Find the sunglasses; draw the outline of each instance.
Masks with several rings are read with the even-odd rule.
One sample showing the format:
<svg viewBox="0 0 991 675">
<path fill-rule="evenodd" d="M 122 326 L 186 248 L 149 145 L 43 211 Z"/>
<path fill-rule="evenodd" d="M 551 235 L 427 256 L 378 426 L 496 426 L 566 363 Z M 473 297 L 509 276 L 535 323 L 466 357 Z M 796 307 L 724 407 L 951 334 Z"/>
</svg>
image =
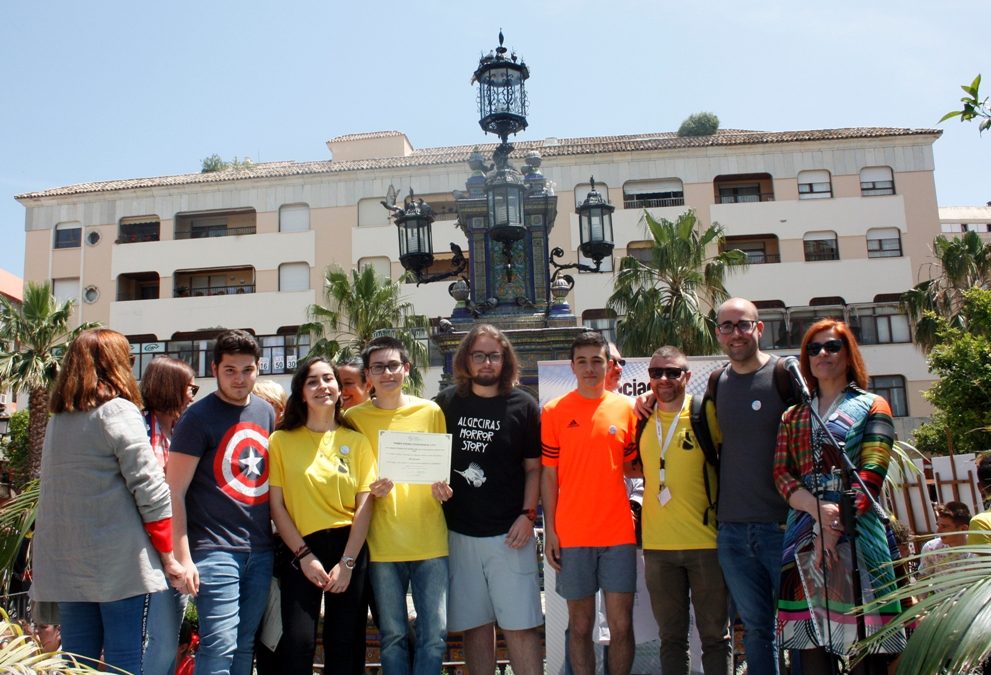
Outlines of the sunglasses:
<svg viewBox="0 0 991 675">
<path fill-rule="evenodd" d="M 625 367 L 626 363 L 626 359 L 624 358 L 611 358 L 610 360 L 615 364 L 616 364 L 621 367 Z"/>
<path fill-rule="evenodd" d="M 817 342 L 811 342 L 807 344 L 805 350 L 808 356 L 813 357 L 819 355 L 821 350 L 825 349 L 827 353 L 834 354 L 840 352 L 843 346 L 842 340 L 838 339 L 831 339 L 823 343 Z"/>
<path fill-rule="evenodd" d="M 191 384 L 187 386 L 189 390 L 194 397 L 199 393 L 200 387 L 195 384 Z"/>
<path fill-rule="evenodd" d="M 681 377 L 685 371 L 684 369 L 672 367 L 650 367 L 648 370 L 648 374 L 651 379 L 661 379 L 665 377 L 669 380 L 674 380 Z"/>
</svg>

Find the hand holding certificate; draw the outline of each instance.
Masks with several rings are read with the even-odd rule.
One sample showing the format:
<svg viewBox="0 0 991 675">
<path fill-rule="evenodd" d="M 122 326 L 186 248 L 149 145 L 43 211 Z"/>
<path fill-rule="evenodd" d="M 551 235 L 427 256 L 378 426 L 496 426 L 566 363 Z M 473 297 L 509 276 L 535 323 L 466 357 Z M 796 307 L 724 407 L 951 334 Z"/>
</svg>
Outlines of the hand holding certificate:
<svg viewBox="0 0 991 675">
<path fill-rule="evenodd" d="M 450 472 L 452 438 L 451 434 L 384 431 L 379 431 L 379 476 L 397 483 L 430 484 L 449 480 Z"/>
</svg>

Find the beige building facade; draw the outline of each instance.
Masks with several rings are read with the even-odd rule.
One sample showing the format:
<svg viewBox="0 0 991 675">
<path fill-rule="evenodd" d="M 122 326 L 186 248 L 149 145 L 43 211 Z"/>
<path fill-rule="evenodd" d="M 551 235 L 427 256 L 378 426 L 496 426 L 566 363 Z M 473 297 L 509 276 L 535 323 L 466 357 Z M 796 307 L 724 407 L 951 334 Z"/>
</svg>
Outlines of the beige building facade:
<svg viewBox="0 0 991 675">
<path fill-rule="evenodd" d="M 416 149 L 400 131 L 344 135 L 327 142 L 332 158 L 325 161 L 264 163 L 220 172 L 82 184 L 18 195 L 26 210 L 26 280 L 53 280 L 57 296 L 78 299 L 77 320 L 99 321 L 129 336 L 141 360 L 165 352 L 190 360 L 202 378 L 209 375 L 209 341 L 219 327 L 246 327 L 260 337 L 265 350 L 264 373 L 285 382 L 309 342 L 297 332 L 311 304 L 321 301 L 323 271 L 329 266 L 373 265 L 396 280 L 402 277 L 396 232 L 380 202 L 392 186 L 403 196 L 411 187 L 434 207 L 435 270 L 444 269 L 450 241 L 468 251 L 466 237 L 458 227 L 453 191 L 464 188 L 473 149 L 490 156 L 493 145 Z M 744 249 L 752 265 L 728 279 L 729 292 L 756 300 L 766 325 L 763 347 L 793 354 L 806 327 L 822 316 L 842 316 L 857 329 L 876 389 L 890 398 L 904 426 L 931 410 L 920 394 L 933 381 L 920 352 L 911 341 L 907 317 L 898 309 L 897 295 L 914 285 L 941 225 L 934 185 L 932 146 L 941 133 L 931 129 L 858 128 L 788 132 L 721 131 L 710 137 L 681 138 L 669 133 L 516 142 L 512 161 L 519 167 L 525 154 L 536 150 L 543 159 L 541 170 L 558 194 L 558 215 L 549 241 L 575 259 L 579 242 L 575 206 L 587 196 L 590 175 L 616 208 L 613 217 L 615 252 L 603 269 L 616 269 L 620 258 L 647 246 L 642 211 L 670 219 L 693 208 L 704 226 L 715 221 L 725 228 L 728 247 Z M 616 320 L 606 308 L 612 274 L 578 274 L 569 302 L 581 322 L 611 332 Z M 455 306 L 444 283 L 405 286 L 408 299 L 427 317 L 448 317 Z M 428 393 L 437 390 L 438 372 L 427 375 Z"/>
</svg>

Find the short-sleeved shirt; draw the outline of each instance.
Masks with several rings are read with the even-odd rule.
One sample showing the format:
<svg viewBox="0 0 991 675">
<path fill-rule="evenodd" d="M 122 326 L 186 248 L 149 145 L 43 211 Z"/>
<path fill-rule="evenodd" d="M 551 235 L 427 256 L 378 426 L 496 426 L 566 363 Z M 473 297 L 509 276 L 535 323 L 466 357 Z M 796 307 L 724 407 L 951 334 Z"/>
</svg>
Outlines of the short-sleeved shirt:
<svg viewBox="0 0 991 675">
<path fill-rule="evenodd" d="M 385 498 L 376 498 L 368 538 L 370 560 L 374 562 L 398 562 L 424 560 L 448 555 L 447 529 L 441 505 L 433 496 L 430 485 L 397 483 Z M 378 456 L 378 434 L 381 430 L 446 433 L 444 416 L 437 404 L 428 400 L 408 396 L 409 402 L 398 409 L 388 410 L 375 407 L 371 400 L 346 410 L 345 416 L 370 442 L 377 462 Z"/>
<path fill-rule="evenodd" d="M 967 541 L 968 545 L 983 544 L 991 544 L 991 510 L 979 513 L 972 517 L 969 527 L 970 532 L 967 537 Z"/>
<path fill-rule="evenodd" d="M 545 404 L 541 417 L 542 464 L 557 469 L 558 493 L 554 524 L 560 547 L 602 547 L 636 543 L 635 532 L 624 479 L 624 462 L 632 459 L 635 453 L 635 434 L 636 420 L 631 402 L 626 397 L 607 391 L 600 398 L 588 399 L 573 391 Z"/>
<path fill-rule="evenodd" d="M 375 462 L 370 443 L 361 433 L 342 427 L 324 433 L 312 432 L 304 426 L 288 431 L 274 431 L 269 442 L 270 470 L 270 485 L 283 489 L 283 499 L 287 510 L 301 536 L 322 530 L 348 526 L 354 522 L 357 494 L 369 492 L 371 483 L 375 480 Z"/>
<path fill-rule="evenodd" d="M 507 533 L 522 512 L 525 480 L 524 459 L 540 459 L 539 409 L 535 400 L 523 390 L 515 388 L 507 396 L 481 397 L 470 392 L 466 397 L 457 396 L 455 387 L 441 391 L 436 400 L 445 414 L 447 430 L 453 437 L 450 484 L 454 494 L 443 506 L 449 529 L 468 536 L 481 537 L 495 536 Z"/>
<path fill-rule="evenodd" d="M 247 405 L 238 406 L 225 402 L 214 393 L 192 405 L 180 418 L 174 430 L 169 452 L 196 456 L 199 460 L 186 494 L 187 533 L 191 550 L 251 551 L 272 548 L 272 532 L 270 523 L 268 438 L 274 425 L 274 411 L 268 403 L 256 396 L 251 396 Z"/>
<path fill-rule="evenodd" d="M 715 471 L 706 463 L 704 454 L 692 431 L 690 419 L 690 396 L 686 396 L 685 406 L 680 413 L 656 410 L 646 422 L 639 446 L 644 475 L 644 495 L 641 516 L 644 550 L 695 550 L 716 548 L 716 535 L 715 518 L 710 518 L 710 524 L 705 524 L 704 517 L 708 504 L 703 471 L 710 471 L 710 485 L 715 485 Z M 672 423 L 677 424 L 665 456 L 665 484 L 670 491 L 671 499 L 662 507 L 658 498 L 660 490 L 660 462 L 662 439 L 658 439 L 657 418 L 661 421 L 661 430 L 666 438 Z"/>
</svg>

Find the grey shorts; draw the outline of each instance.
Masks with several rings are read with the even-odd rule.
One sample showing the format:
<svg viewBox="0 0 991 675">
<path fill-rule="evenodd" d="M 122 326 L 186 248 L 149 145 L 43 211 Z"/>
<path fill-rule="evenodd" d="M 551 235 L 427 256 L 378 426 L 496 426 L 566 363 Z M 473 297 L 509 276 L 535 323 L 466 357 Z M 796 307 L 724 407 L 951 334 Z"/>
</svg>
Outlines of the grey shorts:
<svg viewBox="0 0 991 675">
<path fill-rule="evenodd" d="M 449 631 L 462 631 L 495 622 L 503 630 L 525 630 L 543 624 L 539 590 L 538 569 L 535 537 L 519 550 L 505 545 L 505 535 L 489 537 L 475 537 L 449 532 L 449 582 L 447 623 Z"/>
<path fill-rule="evenodd" d="M 593 596 L 599 588 L 605 592 L 634 593 L 636 589 L 636 548 L 634 544 L 603 547 L 561 547 L 561 569 L 556 578 L 556 590 L 559 595 L 567 600 L 577 600 Z"/>
</svg>

